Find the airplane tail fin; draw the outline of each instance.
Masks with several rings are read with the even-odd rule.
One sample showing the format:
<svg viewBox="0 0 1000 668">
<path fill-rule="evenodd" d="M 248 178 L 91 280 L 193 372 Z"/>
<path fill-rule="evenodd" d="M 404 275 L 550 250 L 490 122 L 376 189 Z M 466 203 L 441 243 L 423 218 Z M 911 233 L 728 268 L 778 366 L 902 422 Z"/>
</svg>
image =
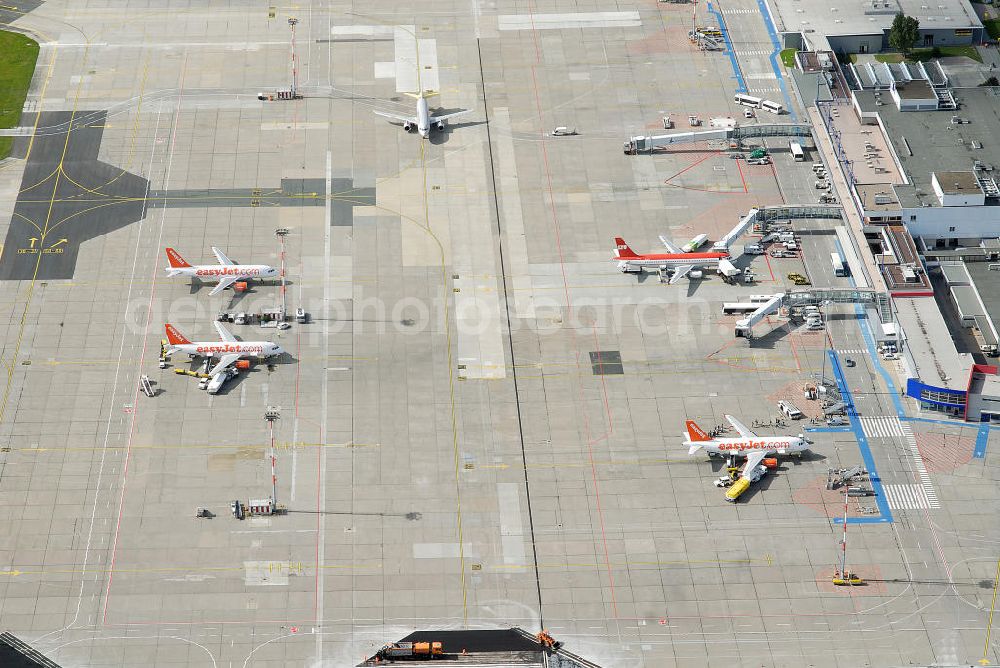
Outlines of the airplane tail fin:
<svg viewBox="0 0 1000 668">
<path fill-rule="evenodd" d="M 616 246 L 615 251 L 615 255 L 619 258 L 634 258 L 639 256 L 628 246 L 622 238 L 616 236 L 615 241 Z"/>
<path fill-rule="evenodd" d="M 186 261 L 183 258 L 175 249 L 168 247 L 166 249 L 166 253 L 170 267 L 173 268 L 188 268 L 192 266 Z"/>
<path fill-rule="evenodd" d="M 192 342 L 183 335 L 171 324 L 167 323 L 165 326 L 166 335 L 169 343 L 173 346 L 192 343 Z"/>
<path fill-rule="evenodd" d="M 691 420 L 687 420 L 686 425 L 688 436 L 690 441 L 695 443 L 700 442 L 710 441 L 711 439 L 704 430 L 699 427 L 695 421 Z"/>
</svg>

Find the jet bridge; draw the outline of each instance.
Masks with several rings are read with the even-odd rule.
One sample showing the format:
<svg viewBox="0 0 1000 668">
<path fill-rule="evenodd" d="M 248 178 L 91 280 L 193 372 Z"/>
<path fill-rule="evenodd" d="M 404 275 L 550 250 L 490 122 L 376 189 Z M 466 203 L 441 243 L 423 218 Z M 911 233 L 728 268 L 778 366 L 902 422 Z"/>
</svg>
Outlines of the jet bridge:
<svg viewBox="0 0 1000 668">
<path fill-rule="evenodd" d="M 797 206 L 782 205 L 780 206 L 768 206 L 751 209 L 731 231 L 714 243 L 713 250 L 718 252 L 728 250 L 736 240 L 753 227 L 760 225 L 762 234 L 767 228 L 768 224 L 781 220 L 804 219 L 841 219 L 843 212 L 840 206 L 823 206 L 809 205 Z"/>
<path fill-rule="evenodd" d="M 785 293 L 777 293 L 765 302 L 760 305 L 757 309 L 745 318 L 741 319 L 736 322 L 736 337 L 752 339 L 752 327 L 769 315 L 778 311 L 781 307 L 785 297 Z"/>
<path fill-rule="evenodd" d="M 672 133 L 657 135 L 634 136 L 624 143 L 623 150 L 626 155 L 634 155 L 640 153 L 651 153 L 655 150 L 669 146 L 695 143 L 714 140 L 725 140 L 737 143 L 747 139 L 774 137 L 808 137 L 812 135 L 811 126 L 804 124 L 757 124 L 736 127 Z"/>
<path fill-rule="evenodd" d="M 746 216 L 742 217 L 735 227 L 729 232 L 713 244 L 713 251 L 720 252 L 727 251 L 733 242 L 734 242 L 756 223 L 759 210 L 753 207 Z"/>
<path fill-rule="evenodd" d="M 869 289 L 845 288 L 794 290 L 787 293 L 778 293 L 774 295 L 746 317 L 736 321 L 735 330 L 735 336 L 749 339 L 753 338 L 752 328 L 767 316 L 780 310 L 783 306 L 791 308 L 799 308 L 810 305 L 819 305 L 825 303 L 871 304 L 877 305 L 881 298 L 885 298 L 885 294 Z"/>
</svg>

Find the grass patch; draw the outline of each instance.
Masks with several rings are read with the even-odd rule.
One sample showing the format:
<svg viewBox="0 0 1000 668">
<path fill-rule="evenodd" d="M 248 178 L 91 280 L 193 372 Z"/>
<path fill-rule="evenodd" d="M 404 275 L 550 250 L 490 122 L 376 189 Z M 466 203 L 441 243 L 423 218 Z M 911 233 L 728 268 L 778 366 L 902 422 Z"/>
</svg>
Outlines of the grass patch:
<svg viewBox="0 0 1000 668">
<path fill-rule="evenodd" d="M 984 20 L 983 23 L 991 39 L 1000 39 L 1000 19 L 993 19 L 989 20 Z"/>
<path fill-rule="evenodd" d="M 40 47 L 36 42 L 19 33 L 0 31 L 0 128 L 13 128 L 18 124 L 33 74 Z M 0 159 L 6 158 L 9 154 L 13 143 L 13 137 L 0 137 Z"/>
<path fill-rule="evenodd" d="M 798 49 L 794 48 L 788 48 L 780 51 L 780 58 L 783 64 L 786 68 L 791 69 L 795 67 L 795 55 Z"/>
<path fill-rule="evenodd" d="M 968 45 L 964 46 L 943 46 L 925 49 L 912 50 L 907 60 L 924 62 L 941 57 L 966 57 L 978 62 L 982 63 L 982 58 L 975 46 Z"/>
<path fill-rule="evenodd" d="M 886 63 L 900 63 L 904 60 L 902 54 L 896 53 L 874 54 L 874 59 L 879 62 Z"/>
<path fill-rule="evenodd" d="M 924 62 L 944 57 L 965 57 L 981 63 L 983 58 L 974 46 L 967 45 L 965 46 L 942 46 L 930 48 L 913 49 L 905 59 L 908 62 Z M 876 61 L 886 63 L 900 63 L 904 61 L 902 53 L 878 53 L 873 56 Z"/>
</svg>

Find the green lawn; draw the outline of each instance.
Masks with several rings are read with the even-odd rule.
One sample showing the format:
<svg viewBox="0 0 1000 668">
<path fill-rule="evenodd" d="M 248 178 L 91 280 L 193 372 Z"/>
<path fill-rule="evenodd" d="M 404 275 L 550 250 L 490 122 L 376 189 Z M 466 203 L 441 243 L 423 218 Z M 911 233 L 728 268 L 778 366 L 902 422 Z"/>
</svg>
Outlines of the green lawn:
<svg viewBox="0 0 1000 668">
<path fill-rule="evenodd" d="M 906 60 L 910 62 L 923 62 L 931 60 L 937 57 L 966 57 L 982 63 L 982 57 L 974 46 L 941 46 L 937 48 L 937 56 L 934 48 L 924 48 L 912 50 Z M 874 55 L 874 60 L 885 63 L 899 63 L 904 61 L 903 55 L 899 53 L 880 53 Z"/>
<path fill-rule="evenodd" d="M 1000 38 L 1000 19 L 992 19 L 990 20 L 984 20 L 983 23 L 991 39 L 996 39 Z"/>
<path fill-rule="evenodd" d="M 966 57 L 978 62 L 982 62 L 982 57 L 974 46 L 941 46 L 936 48 L 938 49 L 941 57 Z M 911 51 L 908 60 L 915 61 L 926 61 L 934 58 L 934 49 L 919 49 Z"/>
<path fill-rule="evenodd" d="M 795 67 L 795 55 L 798 49 L 792 48 L 781 50 L 780 55 L 781 60 L 785 67 L 791 69 Z"/>
<path fill-rule="evenodd" d="M 39 49 L 38 44 L 29 38 L 19 33 L 0 31 L 0 128 L 11 128 L 17 126 L 35 67 Z M 0 137 L 0 159 L 5 158 L 9 155 L 13 141 L 12 137 Z"/>
</svg>

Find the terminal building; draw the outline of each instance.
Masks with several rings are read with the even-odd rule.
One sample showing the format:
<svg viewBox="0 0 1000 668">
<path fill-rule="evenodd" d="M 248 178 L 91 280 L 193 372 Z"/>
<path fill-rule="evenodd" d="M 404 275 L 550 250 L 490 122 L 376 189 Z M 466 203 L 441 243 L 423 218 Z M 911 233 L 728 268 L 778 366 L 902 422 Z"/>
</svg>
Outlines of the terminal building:
<svg viewBox="0 0 1000 668">
<path fill-rule="evenodd" d="M 982 239 L 994 239 L 1000 236 L 1000 187 L 997 182 L 1000 172 L 1000 125 L 995 112 L 1000 102 L 997 89 L 989 87 L 962 88 L 957 97 L 947 90 L 948 105 L 935 108 L 908 109 L 895 103 L 895 99 L 878 90 L 852 90 L 852 102 L 861 122 L 884 136 L 890 155 L 883 157 L 898 165 L 898 177 L 865 183 L 858 190 L 859 203 L 867 220 L 877 223 L 903 222 L 913 237 L 920 239 L 926 247 L 939 249 L 969 246 L 982 247 Z"/>
<path fill-rule="evenodd" d="M 922 410 L 970 421 L 1000 421 L 1000 374 L 992 359 L 998 352 L 1000 299 L 1000 88 L 985 85 L 989 70 L 939 61 L 883 63 L 866 54 L 888 49 L 887 31 L 898 11 L 919 19 L 921 31 L 916 48 L 978 44 L 986 38 L 981 22 L 967 0 L 947 0 L 931 6 L 905 2 L 864 2 L 861 11 L 838 10 L 811 0 L 777 0 L 772 8 L 783 27 L 786 45 L 817 52 L 796 54 L 796 82 L 804 98 L 815 106 L 822 126 L 816 123 L 815 132 L 826 134 L 846 179 L 851 200 L 843 204 L 860 218 L 861 233 L 892 302 L 891 314 L 900 329 L 905 392 Z"/>
<path fill-rule="evenodd" d="M 896 14 L 900 12 L 918 19 L 920 26 L 920 34 L 916 47 L 955 46 L 981 43 L 986 36 L 983 25 L 968 0 L 936 0 L 932 4 L 918 0 L 866 0 L 841 6 L 824 0 L 776 0 L 771 6 L 777 20 L 784 30 L 785 46 L 798 48 L 805 51 L 832 51 L 838 54 L 855 54 L 876 53 L 889 48 L 888 31 Z"/>
</svg>

